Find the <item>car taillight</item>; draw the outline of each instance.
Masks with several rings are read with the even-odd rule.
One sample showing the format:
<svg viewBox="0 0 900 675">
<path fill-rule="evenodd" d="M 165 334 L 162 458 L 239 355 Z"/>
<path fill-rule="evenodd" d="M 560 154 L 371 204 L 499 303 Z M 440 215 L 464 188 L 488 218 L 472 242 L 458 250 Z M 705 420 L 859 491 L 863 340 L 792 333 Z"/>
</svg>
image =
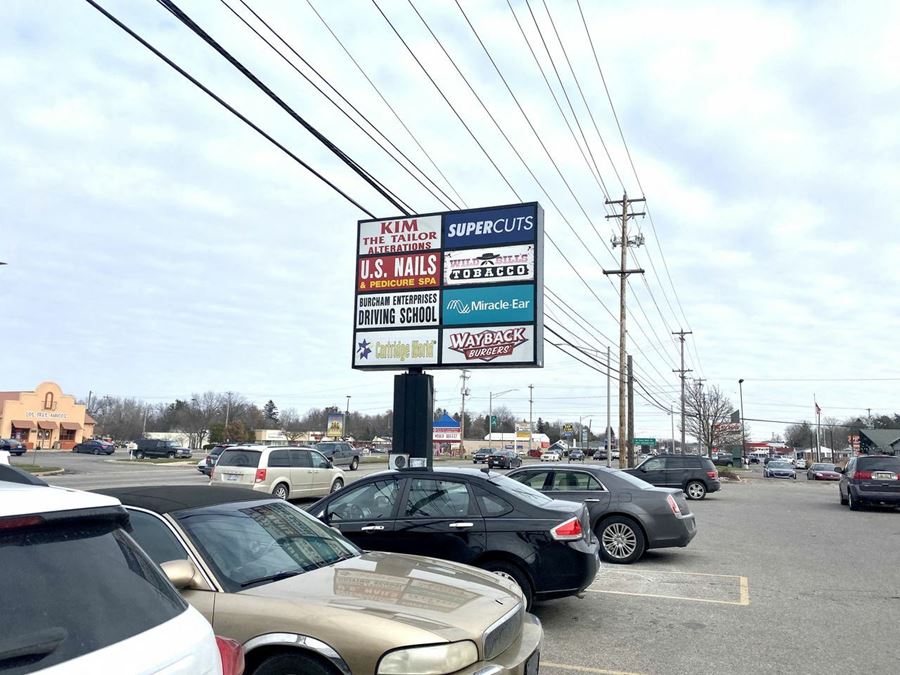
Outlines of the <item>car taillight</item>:
<svg viewBox="0 0 900 675">
<path fill-rule="evenodd" d="M 553 538 L 560 541 L 581 539 L 583 536 L 583 530 L 580 522 L 577 517 L 573 517 L 556 526 L 549 531 Z"/>
<path fill-rule="evenodd" d="M 717 480 L 719 476 L 717 470 L 712 470 L 710 471 L 706 471 L 707 475 L 710 479 Z"/>
<path fill-rule="evenodd" d="M 267 470 L 265 469 L 257 469 L 255 477 L 255 482 L 264 482 L 266 478 Z"/>
<path fill-rule="evenodd" d="M 245 668 L 245 662 L 243 650 L 241 646 L 237 641 L 227 638 L 216 636 L 216 642 L 218 647 L 222 665 L 222 675 L 242 675 Z"/>
<path fill-rule="evenodd" d="M 674 515 L 680 515 L 681 513 L 680 508 L 675 500 L 671 494 L 668 494 L 666 500 Z"/>
<path fill-rule="evenodd" d="M 872 471 L 862 471 L 858 470 L 853 473 L 853 478 L 859 480 L 872 480 Z"/>
<path fill-rule="evenodd" d="M 25 527 L 29 527 L 42 524 L 44 522 L 44 518 L 38 515 L 28 515 L 26 516 L 16 516 L 4 518 L 0 518 L 0 530 L 4 530 L 15 529 Z"/>
</svg>

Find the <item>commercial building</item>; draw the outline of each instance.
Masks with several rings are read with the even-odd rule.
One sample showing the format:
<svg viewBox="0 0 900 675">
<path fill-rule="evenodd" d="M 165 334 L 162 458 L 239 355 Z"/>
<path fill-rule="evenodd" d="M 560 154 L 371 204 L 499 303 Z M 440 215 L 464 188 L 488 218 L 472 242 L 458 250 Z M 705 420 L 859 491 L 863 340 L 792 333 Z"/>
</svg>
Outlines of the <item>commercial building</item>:
<svg viewBox="0 0 900 675">
<path fill-rule="evenodd" d="M 70 449 L 77 443 L 93 437 L 95 422 L 88 413 L 85 405 L 77 403 L 74 396 L 65 394 L 55 382 L 42 382 L 34 391 L 12 391 L 0 392 L 0 438 L 14 438 L 23 442 L 30 449 L 38 448 L 45 449 L 55 448 Z"/>
</svg>

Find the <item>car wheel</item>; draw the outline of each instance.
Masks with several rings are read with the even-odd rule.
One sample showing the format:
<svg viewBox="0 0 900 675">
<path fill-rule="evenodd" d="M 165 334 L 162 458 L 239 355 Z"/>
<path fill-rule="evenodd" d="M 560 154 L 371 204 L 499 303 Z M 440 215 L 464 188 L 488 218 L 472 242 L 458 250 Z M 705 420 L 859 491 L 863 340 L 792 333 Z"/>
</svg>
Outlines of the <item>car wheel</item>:
<svg viewBox="0 0 900 675">
<path fill-rule="evenodd" d="M 530 611 L 533 603 L 533 593 L 531 584 L 527 576 L 517 565 L 501 561 L 489 561 L 479 566 L 483 569 L 511 581 L 515 582 L 522 591 L 526 605 L 526 611 Z"/>
<path fill-rule="evenodd" d="M 351 471 L 355 471 L 358 468 L 359 464 L 359 459 L 355 456 L 351 461 L 349 468 Z"/>
<path fill-rule="evenodd" d="M 707 493 L 707 489 L 703 483 L 699 481 L 691 481 L 686 486 L 685 493 L 689 499 L 696 500 L 700 500 L 704 499 Z"/>
<path fill-rule="evenodd" d="M 93 454 L 95 455 L 99 455 L 99 450 L 98 448 L 94 448 L 93 450 Z"/>
<path fill-rule="evenodd" d="M 145 455 L 143 451 L 138 451 L 135 453 L 135 457 L 140 460 L 144 459 Z"/>
<path fill-rule="evenodd" d="M 840 504 L 842 505 L 846 505 L 848 504 L 848 500 L 844 497 L 842 492 L 841 492 L 839 488 L 839 492 Z"/>
<path fill-rule="evenodd" d="M 639 559 L 644 553 L 646 546 L 645 538 L 641 529 L 633 520 L 622 516 L 614 516 L 603 521 L 597 529 L 600 546 L 601 557 L 608 562 L 620 564 L 629 564 Z"/>
<path fill-rule="evenodd" d="M 334 675 L 335 671 L 315 657 L 304 654 L 290 653 L 282 653 L 267 658 L 253 671 L 255 675 L 292 675 L 300 673 L 307 675 Z"/>
<path fill-rule="evenodd" d="M 343 488 L 344 484 L 342 479 L 338 478 L 332 484 L 330 492 L 333 493 Z"/>
<path fill-rule="evenodd" d="M 857 511 L 861 509 L 861 505 L 858 499 L 854 499 L 851 492 L 848 488 L 848 504 L 851 511 Z"/>
<path fill-rule="evenodd" d="M 289 490 L 288 486 L 284 483 L 278 483 L 274 488 L 272 493 L 274 497 L 284 500 L 288 500 Z"/>
<path fill-rule="evenodd" d="M 167 458 L 172 459 L 176 458 L 175 457 L 175 453 L 173 452 L 168 452 L 167 454 Z"/>
</svg>

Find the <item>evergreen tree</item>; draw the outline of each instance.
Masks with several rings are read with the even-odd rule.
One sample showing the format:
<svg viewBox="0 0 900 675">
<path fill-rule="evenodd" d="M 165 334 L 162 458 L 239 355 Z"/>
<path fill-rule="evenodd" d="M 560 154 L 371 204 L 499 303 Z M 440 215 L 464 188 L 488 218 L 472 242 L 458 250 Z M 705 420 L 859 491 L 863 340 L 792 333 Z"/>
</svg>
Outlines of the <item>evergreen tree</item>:
<svg viewBox="0 0 900 675">
<path fill-rule="evenodd" d="M 279 412 L 277 407 L 273 400 L 269 399 L 264 406 L 263 411 L 266 419 L 272 422 L 279 422 Z"/>
</svg>

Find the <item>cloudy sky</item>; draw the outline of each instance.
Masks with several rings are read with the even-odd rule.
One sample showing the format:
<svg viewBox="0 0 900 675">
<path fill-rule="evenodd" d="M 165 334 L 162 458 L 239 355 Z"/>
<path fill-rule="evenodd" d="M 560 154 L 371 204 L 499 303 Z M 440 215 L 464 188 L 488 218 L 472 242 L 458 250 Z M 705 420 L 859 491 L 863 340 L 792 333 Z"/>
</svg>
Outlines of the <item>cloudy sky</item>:
<svg viewBox="0 0 900 675">
<path fill-rule="evenodd" d="M 647 275 L 631 278 L 629 342 L 642 384 L 665 406 L 676 400 L 678 347 L 669 332 L 689 329 L 686 366 L 737 402 L 742 377 L 746 417 L 788 421 L 812 417 L 814 394 L 828 416 L 900 411 L 900 369 L 897 365 L 900 189 L 900 41 L 897 3 L 634 3 L 580 2 L 637 172 L 632 171 L 574 1 L 461 2 L 463 10 L 562 174 L 564 183 L 454 1 L 413 3 L 525 161 L 519 160 L 407 0 L 378 0 L 381 7 L 450 102 L 444 100 L 371 1 L 247 2 L 454 201 L 471 207 L 538 200 L 546 211 L 546 231 L 563 253 L 547 246 L 546 286 L 571 309 L 547 304 L 548 318 L 594 350 L 616 349 L 618 294 L 601 269 L 614 267 L 603 189 L 614 199 L 645 192 L 652 218 L 632 221 L 646 239 L 633 260 Z M 366 216 L 191 85 L 86 3 L 21 1 L 0 4 L 0 173 L 3 324 L 1 389 L 29 389 L 49 378 L 73 394 L 126 394 L 160 402 L 206 390 L 231 391 L 301 410 L 333 404 L 376 413 L 391 406 L 391 374 L 351 370 L 355 221 Z M 379 217 L 398 215 L 392 207 L 204 43 L 155 2 L 107 1 L 103 5 Z M 240 0 L 182 0 L 181 7 L 313 125 L 422 214 L 445 208 L 228 10 L 226 2 L 264 32 Z M 516 389 L 499 399 L 520 416 L 528 416 L 528 384 L 534 384 L 534 416 L 605 426 L 605 377 L 548 346 L 543 370 L 474 371 L 468 407 L 486 412 L 489 392 Z M 637 436 L 669 436 L 670 417 L 638 399 Z M 436 372 L 437 404 L 458 410 L 459 372 Z M 316 9 L 382 93 L 383 101 L 311 9 Z M 753 439 L 765 440 L 785 424 L 753 422 Z M 285 50 L 293 64 L 321 84 L 301 61 Z M 493 168 L 457 114 L 498 166 Z M 557 81 L 543 39 L 565 87 Z M 584 106 L 566 56 L 589 106 Z"/>
</svg>

